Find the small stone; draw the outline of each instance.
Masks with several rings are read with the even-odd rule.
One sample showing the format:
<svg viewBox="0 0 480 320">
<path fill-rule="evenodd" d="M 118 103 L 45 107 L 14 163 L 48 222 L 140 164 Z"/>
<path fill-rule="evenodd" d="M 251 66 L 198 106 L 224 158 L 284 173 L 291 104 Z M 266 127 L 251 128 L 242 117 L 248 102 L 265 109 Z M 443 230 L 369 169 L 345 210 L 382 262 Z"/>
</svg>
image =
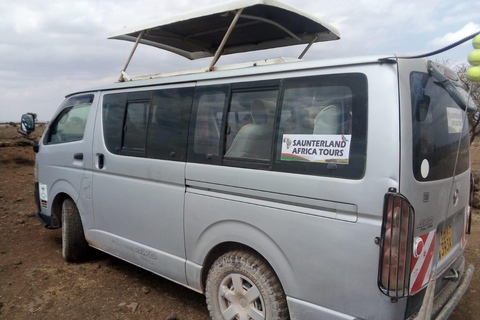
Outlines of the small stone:
<svg viewBox="0 0 480 320">
<path fill-rule="evenodd" d="M 20 197 L 15 200 L 18 202 L 20 202 L 24 199 Z"/>
<path fill-rule="evenodd" d="M 131 312 L 135 312 L 136 311 L 138 307 L 138 303 L 134 302 L 130 303 L 129 305 L 125 306 L 133 311 Z"/>
<path fill-rule="evenodd" d="M 17 266 L 22 264 L 22 261 L 17 261 L 13 263 L 15 264 L 13 265 L 17 265 Z"/>
<path fill-rule="evenodd" d="M 127 303 L 123 302 L 119 304 L 118 303 L 118 307 L 123 307 L 127 305 L 125 304 Z"/>
<path fill-rule="evenodd" d="M 142 287 L 142 289 L 141 289 L 144 294 L 146 294 L 150 293 L 150 289 L 147 287 Z"/>
<path fill-rule="evenodd" d="M 168 320 L 177 320 L 177 318 L 176 314 L 171 314 L 165 319 Z"/>
<path fill-rule="evenodd" d="M 472 206 L 475 208 L 480 208 L 480 195 L 477 193 L 475 193 L 472 201 Z"/>
<path fill-rule="evenodd" d="M 86 274 L 86 269 L 83 267 L 79 267 L 77 271 L 80 275 L 85 276 Z"/>
</svg>

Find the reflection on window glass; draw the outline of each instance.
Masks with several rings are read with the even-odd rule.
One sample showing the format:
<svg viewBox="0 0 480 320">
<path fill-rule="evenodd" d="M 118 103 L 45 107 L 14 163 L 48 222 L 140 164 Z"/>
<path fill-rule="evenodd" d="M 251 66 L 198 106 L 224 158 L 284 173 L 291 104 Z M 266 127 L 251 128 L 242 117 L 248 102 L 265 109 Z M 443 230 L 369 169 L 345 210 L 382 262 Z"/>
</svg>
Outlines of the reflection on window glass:
<svg viewBox="0 0 480 320">
<path fill-rule="evenodd" d="M 132 149 L 145 149 L 145 142 L 147 125 L 149 109 L 150 102 L 148 101 L 146 102 L 132 102 L 127 104 L 127 109 L 125 122 L 124 129 L 124 135 L 123 148 Z"/>
<path fill-rule="evenodd" d="M 223 115 L 223 109 L 225 104 L 226 94 L 223 92 L 215 92 L 202 93 L 198 100 L 197 116 L 196 117 L 194 137 L 194 151 L 198 154 L 202 154 L 219 155 L 219 151 L 221 131 L 221 123 Z"/>
<path fill-rule="evenodd" d="M 117 154 L 120 152 L 121 142 L 123 130 L 123 123 L 125 111 L 125 103 L 127 95 L 125 92 L 121 94 L 113 94 L 105 95 L 103 101 L 103 131 L 105 143 L 108 150 L 113 153 Z"/>
<path fill-rule="evenodd" d="M 194 88 L 182 88 L 178 89 L 162 90 L 154 92 L 152 107 L 147 140 L 147 157 L 161 159 L 181 161 L 186 159 L 187 136 L 190 113 L 193 97 Z"/>
<path fill-rule="evenodd" d="M 88 96 L 73 97 L 65 101 L 63 105 L 71 105 L 63 110 L 52 123 L 49 128 L 46 137 L 47 138 L 46 143 L 60 143 L 78 141 L 83 139 L 85 129 L 91 104 L 93 100 L 93 95 L 86 95 Z"/>
<path fill-rule="evenodd" d="M 348 87 L 342 86 L 326 86 L 324 87 L 294 88 L 285 90 L 283 107 L 281 117 L 281 128 L 284 133 L 303 134 L 350 134 L 352 114 L 351 110 L 352 104 L 352 92 Z"/>
<path fill-rule="evenodd" d="M 278 90 L 265 91 L 243 92 L 233 93 L 227 120 L 226 142 L 225 147 L 225 158 L 238 158 L 262 160 L 266 160 L 270 159 L 276 105 Z"/>
</svg>

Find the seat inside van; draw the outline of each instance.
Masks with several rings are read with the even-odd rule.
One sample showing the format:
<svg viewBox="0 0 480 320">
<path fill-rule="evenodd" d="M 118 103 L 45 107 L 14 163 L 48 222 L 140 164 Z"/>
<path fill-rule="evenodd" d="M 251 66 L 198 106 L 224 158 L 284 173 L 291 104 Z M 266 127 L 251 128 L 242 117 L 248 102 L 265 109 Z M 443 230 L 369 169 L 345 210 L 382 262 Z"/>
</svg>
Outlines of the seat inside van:
<svg viewBox="0 0 480 320">
<path fill-rule="evenodd" d="M 264 159 L 270 159 L 270 150 L 273 133 L 273 128 L 275 108 L 275 102 L 258 99 L 253 102 L 251 108 L 252 123 L 247 124 L 243 126 L 235 137 L 229 149 L 225 155 L 226 157 L 239 158 Z"/>
</svg>

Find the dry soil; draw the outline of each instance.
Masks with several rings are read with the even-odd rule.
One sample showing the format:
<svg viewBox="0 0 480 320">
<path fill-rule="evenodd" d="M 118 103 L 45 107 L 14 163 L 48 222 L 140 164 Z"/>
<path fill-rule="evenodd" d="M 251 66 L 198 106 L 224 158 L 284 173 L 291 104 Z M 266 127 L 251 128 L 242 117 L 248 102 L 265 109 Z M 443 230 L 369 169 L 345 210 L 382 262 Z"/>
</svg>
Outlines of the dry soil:
<svg viewBox="0 0 480 320">
<path fill-rule="evenodd" d="M 160 319 L 179 320 L 192 319 L 205 320 L 209 318 L 204 296 L 136 267 L 98 251 L 92 250 L 91 258 L 86 262 L 73 264 L 64 262 L 61 255 L 61 230 L 46 230 L 34 216 L 36 209 L 33 194 L 33 173 L 34 155 L 31 145 L 19 136 L 12 127 L 0 125 L 0 319 Z M 480 278 L 477 270 L 468 291 L 450 318 L 452 320 L 472 320 L 480 318 L 480 302 L 478 298 L 480 287 Z M 466 253 L 467 262 L 480 267 L 480 211 L 474 210 L 472 233 L 468 238 Z M 473 170 L 480 174 L 480 147 L 475 142 L 472 149 Z"/>
</svg>

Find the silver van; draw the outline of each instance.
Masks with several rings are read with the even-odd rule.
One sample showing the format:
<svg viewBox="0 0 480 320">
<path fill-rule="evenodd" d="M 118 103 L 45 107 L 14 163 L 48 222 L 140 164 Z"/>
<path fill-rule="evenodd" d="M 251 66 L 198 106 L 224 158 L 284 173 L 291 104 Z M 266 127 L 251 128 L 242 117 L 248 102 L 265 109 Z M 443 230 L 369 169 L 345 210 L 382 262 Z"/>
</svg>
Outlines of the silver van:
<svg viewBox="0 0 480 320">
<path fill-rule="evenodd" d="M 206 295 L 211 319 L 447 319 L 467 289 L 473 273 L 473 266 L 466 267 L 464 256 L 470 213 L 471 180 L 467 110 L 472 108 L 456 74 L 434 61 L 384 56 L 313 61 L 298 59 L 274 59 L 231 66 L 215 66 L 219 55 L 281 46 L 339 39 L 336 29 L 277 1 L 250 0 L 231 3 L 163 22 L 125 30 L 111 37 L 160 47 L 193 59 L 214 56 L 210 66 L 200 70 L 130 78 L 123 69 L 119 83 L 71 93 L 56 112 L 38 145 L 35 169 L 38 218 L 48 228 L 62 228 L 63 257 L 68 261 L 84 260 L 91 246 Z M 24 115 L 23 126 L 26 131 L 34 130 L 31 115 Z"/>
</svg>

